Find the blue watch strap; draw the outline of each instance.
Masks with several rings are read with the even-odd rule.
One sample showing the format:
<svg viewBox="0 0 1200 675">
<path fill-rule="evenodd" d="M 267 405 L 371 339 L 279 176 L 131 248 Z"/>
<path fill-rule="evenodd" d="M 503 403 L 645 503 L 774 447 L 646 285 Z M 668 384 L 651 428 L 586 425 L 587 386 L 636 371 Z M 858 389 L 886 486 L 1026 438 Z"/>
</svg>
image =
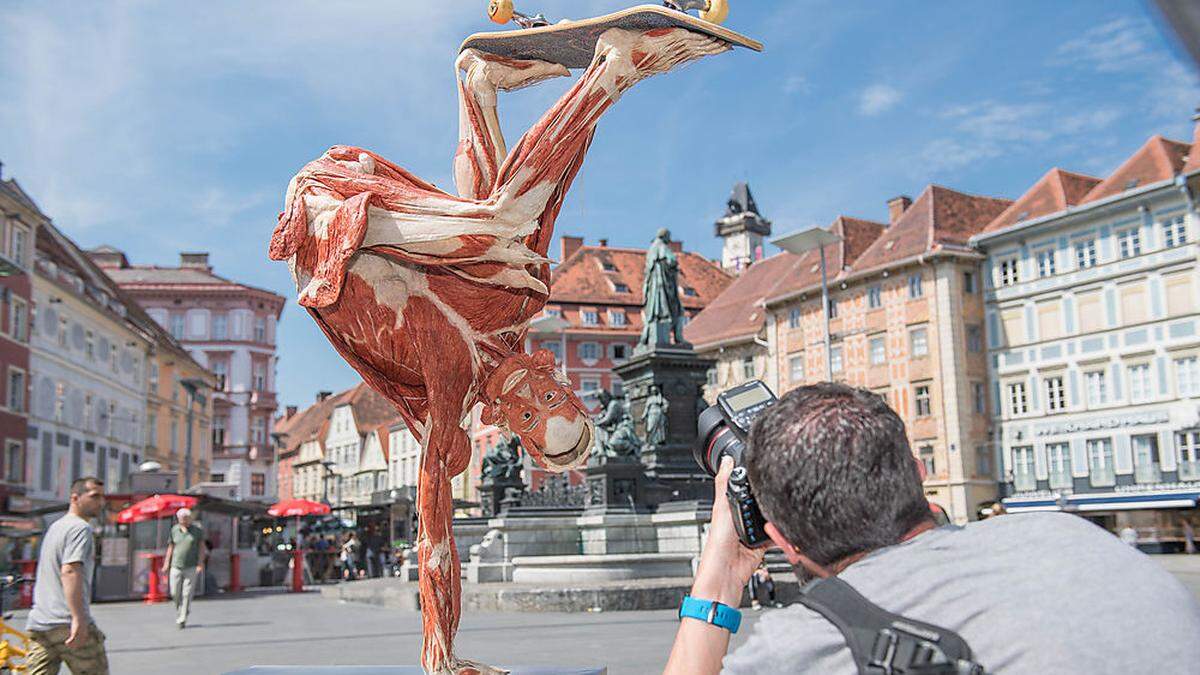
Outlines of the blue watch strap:
<svg viewBox="0 0 1200 675">
<path fill-rule="evenodd" d="M 742 615 L 740 611 L 727 605 L 713 601 L 700 599 L 685 595 L 679 608 L 679 618 L 693 618 L 728 630 L 731 634 L 736 633 L 741 623 Z"/>
</svg>

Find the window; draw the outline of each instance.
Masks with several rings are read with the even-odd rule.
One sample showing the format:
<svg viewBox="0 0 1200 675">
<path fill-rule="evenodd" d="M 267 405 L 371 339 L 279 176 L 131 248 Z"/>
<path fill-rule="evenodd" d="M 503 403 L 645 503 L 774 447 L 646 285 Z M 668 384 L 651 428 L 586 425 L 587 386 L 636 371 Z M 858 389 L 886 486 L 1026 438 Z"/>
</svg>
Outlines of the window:
<svg viewBox="0 0 1200 675">
<path fill-rule="evenodd" d="M 1012 308 L 1001 311 L 1001 322 L 1004 333 L 1005 343 L 1008 347 L 1022 344 L 1026 341 L 1024 311 L 1020 308 Z"/>
<path fill-rule="evenodd" d="M 1106 325 L 1106 317 L 1101 300 L 1101 294 L 1099 290 L 1080 293 L 1076 294 L 1078 317 L 1078 323 L 1081 333 L 1092 333 L 1103 329 Z"/>
<path fill-rule="evenodd" d="M 628 357 L 628 347 L 626 344 L 618 343 L 609 344 L 610 359 L 616 362 L 624 362 Z"/>
<path fill-rule="evenodd" d="M 698 295 L 697 291 L 693 288 L 689 286 L 683 286 L 683 294 L 688 297 L 695 297 Z"/>
<path fill-rule="evenodd" d="M 1130 401 L 1134 403 L 1143 402 L 1149 400 L 1151 393 L 1151 385 L 1149 364 L 1137 364 L 1128 367 L 1130 397 Z"/>
<path fill-rule="evenodd" d="M 911 299 L 919 298 L 923 296 L 922 282 L 922 277 L 918 272 L 917 274 L 908 275 L 908 297 Z"/>
<path fill-rule="evenodd" d="M 1200 430 L 1187 430 L 1176 433 L 1177 459 L 1178 476 L 1180 480 L 1200 480 Z"/>
<path fill-rule="evenodd" d="M 58 345 L 65 350 L 68 346 L 68 320 L 64 317 L 59 319 L 58 336 Z"/>
<path fill-rule="evenodd" d="M 213 417 L 212 434 L 212 445 L 214 449 L 218 449 L 224 446 L 224 440 L 227 421 L 227 417 L 223 415 L 218 415 Z"/>
<path fill-rule="evenodd" d="M 24 228 L 18 227 L 13 227 L 11 234 L 12 238 L 11 243 L 11 258 L 19 267 L 25 267 L 27 263 L 26 259 L 28 246 L 27 240 L 28 234 Z"/>
<path fill-rule="evenodd" d="M 1062 375 L 1045 378 L 1045 388 L 1047 400 L 1047 409 L 1050 411 L 1060 411 L 1066 409 L 1066 401 Z"/>
<path fill-rule="evenodd" d="M 225 391 L 227 387 L 228 377 L 228 362 L 223 358 L 217 358 L 211 361 L 212 372 L 217 376 L 216 389 L 219 391 Z"/>
<path fill-rule="evenodd" d="M 1046 444 L 1049 468 L 1049 487 L 1054 488 L 1069 488 L 1073 487 L 1071 454 L 1069 444 L 1065 443 Z"/>
<path fill-rule="evenodd" d="M 10 367 L 8 371 L 7 394 L 7 405 L 10 411 L 17 413 L 25 412 L 26 383 L 25 379 L 26 375 L 24 371 Z"/>
<path fill-rule="evenodd" d="M 261 496 L 265 495 L 266 488 L 265 473 L 255 472 L 251 474 L 251 496 Z"/>
<path fill-rule="evenodd" d="M 868 304 L 868 308 L 878 308 L 882 306 L 882 288 L 880 284 L 874 284 L 869 287 L 867 292 Z"/>
<path fill-rule="evenodd" d="M 1009 411 L 1011 415 L 1019 415 L 1028 413 L 1028 404 L 1026 390 L 1026 386 L 1024 382 L 1012 382 L 1008 386 Z"/>
<path fill-rule="evenodd" d="M 986 410 L 986 389 L 984 383 L 980 382 L 972 382 L 972 389 L 973 409 L 976 414 L 985 414 Z"/>
<path fill-rule="evenodd" d="M 837 318 L 838 314 L 838 305 L 837 300 L 833 298 L 829 298 L 828 303 L 828 315 L 830 319 Z"/>
<path fill-rule="evenodd" d="M 912 357 L 921 357 L 928 355 L 928 348 L 927 329 L 924 327 L 910 330 L 910 349 Z"/>
<path fill-rule="evenodd" d="M 1034 467 L 1034 457 L 1033 446 L 1025 446 L 1013 446 L 1012 451 L 1014 486 L 1017 491 L 1031 491 L 1037 488 Z"/>
<path fill-rule="evenodd" d="M 593 326 L 599 324 L 599 313 L 595 310 L 583 310 L 581 313 L 581 318 L 583 325 Z"/>
<path fill-rule="evenodd" d="M 540 344 L 541 348 L 549 351 L 553 354 L 556 362 L 561 364 L 562 358 L 562 344 L 558 341 L 545 341 Z"/>
<path fill-rule="evenodd" d="M 1140 227 L 1128 228 L 1117 233 L 1118 250 L 1121 258 L 1129 258 L 1141 254 Z"/>
<path fill-rule="evenodd" d="M 1192 279 L 1193 271 L 1186 271 L 1162 276 L 1166 294 L 1167 315 L 1172 317 L 1192 313 L 1196 311 L 1196 296 L 1192 290 L 1193 286 Z"/>
<path fill-rule="evenodd" d="M 172 336 L 178 340 L 182 340 L 184 335 L 184 318 L 183 314 L 173 314 L 171 317 L 171 326 L 170 331 Z"/>
<path fill-rule="evenodd" d="M 964 293 L 969 294 L 973 294 L 977 293 L 977 285 L 976 276 L 973 271 L 963 271 L 963 281 Z"/>
<path fill-rule="evenodd" d="M 883 335 L 870 338 L 869 343 L 870 364 L 874 365 L 880 365 L 886 363 L 886 339 Z"/>
<path fill-rule="evenodd" d="M 257 316 L 254 320 L 254 342 L 265 343 L 266 341 L 266 321 L 265 317 Z"/>
<path fill-rule="evenodd" d="M 159 366 L 157 362 L 151 362 L 149 365 L 149 383 L 152 388 L 156 388 L 159 381 Z"/>
<path fill-rule="evenodd" d="M 805 375 L 805 367 L 803 354 L 789 356 L 789 380 L 794 383 L 798 383 L 803 382 Z"/>
<path fill-rule="evenodd" d="M 833 373 L 840 373 L 843 369 L 843 350 L 840 345 L 832 347 L 830 354 L 830 360 L 831 364 L 830 368 Z"/>
<path fill-rule="evenodd" d="M 551 317 L 562 318 L 562 310 L 559 308 L 551 308 L 547 307 L 544 311 L 545 315 Z"/>
<path fill-rule="evenodd" d="M 1086 444 L 1091 485 L 1098 487 L 1115 485 L 1115 470 L 1113 464 L 1113 453 L 1112 442 L 1110 438 L 1088 439 Z"/>
<path fill-rule="evenodd" d="M 157 447 L 157 441 L 156 437 L 157 427 L 157 413 L 153 412 L 147 413 L 146 442 L 146 446 L 153 448 Z"/>
<path fill-rule="evenodd" d="M 55 396 L 54 417 L 55 421 L 62 422 L 65 416 L 65 395 L 66 397 L 65 384 L 62 382 L 55 382 Z"/>
<path fill-rule="evenodd" d="M 1189 397 L 1200 396 L 1200 359 L 1195 356 L 1191 356 L 1174 360 L 1177 380 L 1178 397 Z"/>
<path fill-rule="evenodd" d="M 1096 246 L 1094 237 L 1078 241 L 1074 245 L 1077 266 L 1080 270 L 1095 266 L 1097 262 Z"/>
<path fill-rule="evenodd" d="M 1106 371 L 1102 370 L 1097 370 L 1085 372 L 1085 381 L 1089 407 L 1095 407 L 1103 405 L 1107 402 Z"/>
<path fill-rule="evenodd" d="M 20 342 L 24 342 L 28 340 L 29 335 L 28 330 L 28 312 L 27 303 L 13 294 L 10 299 L 10 315 L 9 320 L 10 334 L 13 339 Z"/>
<path fill-rule="evenodd" d="M 253 391 L 266 391 L 266 365 L 261 361 L 256 361 L 253 366 Z"/>
<path fill-rule="evenodd" d="M 930 387 L 926 385 L 915 386 L 916 413 L 917 417 L 926 417 L 931 415 L 931 404 Z"/>
<path fill-rule="evenodd" d="M 1163 221 L 1162 223 L 1164 243 L 1166 247 L 1173 247 L 1182 245 L 1187 243 L 1187 236 L 1185 220 L 1183 214 Z"/>
<path fill-rule="evenodd" d="M 751 379 L 755 378 L 756 372 L 754 360 L 752 356 L 745 356 L 742 360 L 742 374 L 744 379 Z"/>
<path fill-rule="evenodd" d="M 801 312 L 799 308 L 792 308 L 789 310 L 788 321 L 788 327 L 793 329 L 801 327 Z"/>
<path fill-rule="evenodd" d="M 599 391 L 601 388 L 601 383 L 599 379 L 591 378 L 581 379 L 581 392 L 590 392 Z"/>
<path fill-rule="evenodd" d="M 266 440 L 266 418 L 262 416 L 255 416 L 252 422 L 251 442 L 255 444 L 263 444 Z"/>
<path fill-rule="evenodd" d="M 1147 285 L 1143 282 L 1120 284 L 1118 294 L 1120 298 L 1121 314 L 1121 320 L 1124 325 L 1142 323 L 1149 320 L 1149 303 L 1147 293 Z"/>
<path fill-rule="evenodd" d="M 1019 259 L 1015 257 L 1008 257 L 1000 260 L 997 267 L 998 275 L 998 282 L 1000 286 L 1009 286 L 1019 283 Z"/>
<path fill-rule="evenodd" d="M 936 464 L 934 451 L 932 446 L 928 445 L 924 445 L 919 448 L 919 457 L 925 469 L 927 477 L 931 477 L 936 475 Z"/>
<path fill-rule="evenodd" d="M 608 323 L 612 326 L 623 326 L 627 325 L 627 318 L 625 312 L 622 310 L 609 310 L 608 315 Z"/>
<path fill-rule="evenodd" d="M 169 447 L 172 454 L 176 453 L 178 450 L 178 435 L 179 437 L 178 420 L 173 415 L 172 417 L 170 427 Z"/>
<path fill-rule="evenodd" d="M 210 473 L 210 479 L 212 482 L 219 483 L 223 484 L 225 481 L 225 477 L 224 473 Z"/>
<path fill-rule="evenodd" d="M 1038 324 L 1038 340 L 1055 340 L 1063 335 L 1062 318 L 1062 304 L 1058 299 L 1038 303 L 1036 307 L 1036 313 Z"/>
<path fill-rule="evenodd" d="M 1056 272 L 1056 251 L 1052 248 L 1036 251 L 1035 255 L 1039 277 L 1046 277 L 1053 276 Z"/>
<path fill-rule="evenodd" d="M 983 351 L 983 330 L 981 325 L 977 324 L 969 324 L 966 326 L 967 344 L 967 348 L 969 352 L 978 353 Z"/>
<path fill-rule="evenodd" d="M 975 446 L 976 476 L 992 477 L 991 457 L 987 447 L 983 445 Z"/>
<path fill-rule="evenodd" d="M 95 339 L 92 331 L 86 331 L 85 336 L 85 354 L 89 360 L 94 360 L 95 356 Z"/>
<path fill-rule="evenodd" d="M 600 345 L 595 342 L 583 342 L 579 344 L 578 350 L 579 358 L 584 361 L 594 362 L 600 359 Z"/>
<path fill-rule="evenodd" d="M 620 293 L 629 293 L 630 289 L 628 285 L 622 282 L 614 282 L 614 286 L 615 292 Z"/>
<path fill-rule="evenodd" d="M 1133 435 L 1131 439 L 1135 466 L 1135 480 L 1140 483 L 1156 483 L 1161 482 L 1161 476 L 1158 438 L 1155 434 Z"/>
<path fill-rule="evenodd" d="M 217 313 L 213 315 L 212 324 L 213 340 L 223 340 L 227 339 L 227 316 L 223 313 Z"/>
</svg>

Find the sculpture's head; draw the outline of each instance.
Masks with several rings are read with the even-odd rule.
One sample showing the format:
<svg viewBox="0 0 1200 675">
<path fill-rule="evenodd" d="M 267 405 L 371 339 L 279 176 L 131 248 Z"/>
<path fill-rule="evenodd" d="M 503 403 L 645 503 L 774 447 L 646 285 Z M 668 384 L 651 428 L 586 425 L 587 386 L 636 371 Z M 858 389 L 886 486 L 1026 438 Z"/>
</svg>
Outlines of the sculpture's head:
<svg viewBox="0 0 1200 675">
<path fill-rule="evenodd" d="M 659 229 L 656 234 L 656 238 L 660 239 L 666 243 L 671 243 L 670 233 L 669 229 L 664 227 Z"/>
<path fill-rule="evenodd" d="M 571 389 L 569 381 L 556 367 L 553 354 L 547 350 L 540 350 L 531 355 L 520 353 L 512 355 L 500 363 L 484 384 L 485 405 L 481 417 L 481 422 L 505 428 L 520 437 L 522 446 L 538 464 L 552 471 L 561 471 L 582 465 L 586 460 L 593 441 L 594 431 L 592 422 L 581 402 Z"/>
</svg>

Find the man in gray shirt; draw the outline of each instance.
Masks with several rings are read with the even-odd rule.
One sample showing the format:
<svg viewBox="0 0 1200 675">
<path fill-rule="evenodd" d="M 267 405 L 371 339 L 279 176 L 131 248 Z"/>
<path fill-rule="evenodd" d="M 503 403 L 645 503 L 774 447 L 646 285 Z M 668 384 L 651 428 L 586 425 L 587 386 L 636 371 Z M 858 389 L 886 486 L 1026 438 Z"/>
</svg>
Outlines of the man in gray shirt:
<svg viewBox="0 0 1200 675">
<path fill-rule="evenodd" d="M 1200 607 L 1193 596 L 1158 564 L 1094 525 L 1074 516 L 1054 513 L 1004 516 L 962 526 L 935 527 L 922 489 L 921 473 L 907 442 L 903 422 L 873 393 L 836 384 L 822 384 L 792 390 L 755 422 L 743 460 L 766 521 L 766 531 L 803 577 L 838 577 L 882 609 L 956 632 L 970 645 L 974 660 L 991 673 L 1194 673 L 1200 660 Z M 681 623 L 666 673 L 732 673 L 857 673 L 857 668 L 844 636 L 830 621 L 804 606 L 797 605 L 765 615 L 743 647 L 726 657 L 729 633 L 721 627 L 686 617 Z M 732 465 L 727 459 L 717 480 L 712 521 L 691 596 L 737 607 L 743 587 L 764 552 L 740 545 L 723 492 Z"/>
<path fill-rule="evenodd" d="M 56 675 L 64 661 L 74 675 L 107 675 L 108 667 L 104 644 L 105 637 L 93 622 L 90 613 L 91 586 L 95 561 L 95 543 L 88 520 L 100 515 L 103 505 L 103 482 L 93 477 L 84 477 L 72 482 L 68 513 L 49 527 L 44 535 L 39 555 L 33 605 L 26 624 L 31 636 L 26 664 L 30 675 Z"/>
</svg>

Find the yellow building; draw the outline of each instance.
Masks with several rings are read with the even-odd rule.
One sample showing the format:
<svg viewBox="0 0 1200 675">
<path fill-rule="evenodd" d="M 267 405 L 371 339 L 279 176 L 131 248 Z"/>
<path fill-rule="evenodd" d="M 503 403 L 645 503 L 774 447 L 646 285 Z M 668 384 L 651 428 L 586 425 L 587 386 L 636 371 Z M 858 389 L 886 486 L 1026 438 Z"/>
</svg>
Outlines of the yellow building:
<svg viewBox="0 0 1200 675">
<path fill-rule="evenodd" d="M 146 446 L 145 459 L 159 462 L 165 472 L 177 473 L 179 489 L 183 490 L 210 479 L 212 452 L 210 428 L 213 410 L 211 393 L 216 385 L 216 376 L 196 363 L 181 346 L 155 323 L 149 322 L 154 330 L 155 343 L 150 357 L 147 376 Z"/>
</svg>

